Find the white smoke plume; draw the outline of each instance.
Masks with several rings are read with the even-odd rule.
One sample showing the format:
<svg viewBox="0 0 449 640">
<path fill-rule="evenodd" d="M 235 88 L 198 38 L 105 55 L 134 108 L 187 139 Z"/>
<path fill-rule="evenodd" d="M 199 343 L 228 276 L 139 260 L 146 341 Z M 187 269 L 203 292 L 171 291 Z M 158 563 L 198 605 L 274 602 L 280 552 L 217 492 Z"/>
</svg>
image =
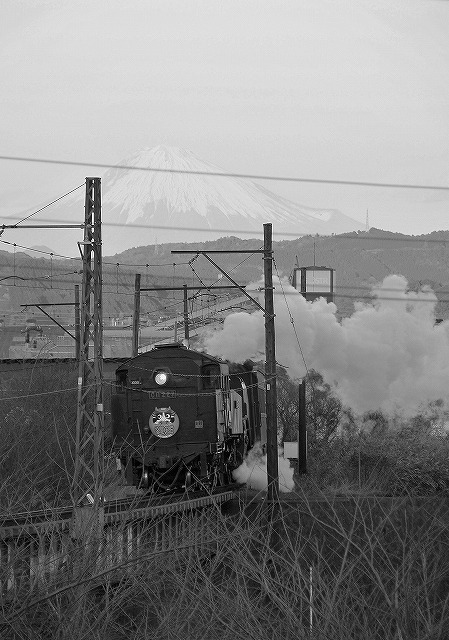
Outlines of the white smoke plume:
<svg viewBox="0 0 449 640">
<path fill-rule="evenodd" d="M 434 314 L 437 298 L 429 286 L 416 293 L 407 291 L 408 283 L 402 275 L 389 275 L 373 291 L 374 299 L 372 304 L 356 303 L 353 315 L 338 322 L 335 305 L 322 299 L 310 303 L 286 282 L 275 281 L 275 294 L 276 358 L 293 379 L 303 377 L 308 369 L 316 369 L 333 388 L 345 406 L 351 407 L 358 414 L 378 410 L 390 415 L 412 416 L 430 402 L 442 399 L 446 405 L 449 398 L 449 322 L 434 325 Z M 262 312 L 238 313 L 227 316 L 222 329 L 205 338 L 205 349 L 210 353 L 241 363 L 249 358 L 258 359 L 264 352 L 264 321 Z"/>
<path fill-rule="evenodd" d="M 246 484 L 248 488 L 255 489 L 261 491 L 267 491 L 268 484 L 267 469 L 267 457 L 263 453 L 261 443 L 256 443 L 249 452 L 245 460 L 237 469 L 233 471 L 233 477 L 239 483 Z M 294 487 L 293 473 L 294 471 L 289 462 L 280 455 L 278 457 L 279 479 L 279 488 L 280 492 L 290 492 Z"/>
<path fill-rule="evenodd" d="M 225 318 L 222 330 L 211 333 L 205 340 L 205 348 L 207 352 L 213 355 L 217 355 L 233 362 L 243 362 L 250 357 L 256 360 L 264 358 L 265 347 L 264 336 L 264 319 L 261 311 L 250 314 L 245 312 L 232 313 Z"/>
</svg>

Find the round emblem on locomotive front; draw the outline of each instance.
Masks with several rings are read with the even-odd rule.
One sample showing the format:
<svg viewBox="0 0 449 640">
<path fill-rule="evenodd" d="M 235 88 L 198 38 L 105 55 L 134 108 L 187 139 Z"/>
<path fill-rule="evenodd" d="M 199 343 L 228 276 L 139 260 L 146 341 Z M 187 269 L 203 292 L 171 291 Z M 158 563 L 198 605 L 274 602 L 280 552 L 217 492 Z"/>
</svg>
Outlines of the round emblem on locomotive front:
<svg viewBox="0 0 449 640">
<path fill-rule="evenodd" d="M 149 418 L 149 425 L 152 433 L 159 438 L 168 438 L 174 435 L 179 430 L 179 418 L 175 411 L 169 407 L 165 408 L 156 408 Z"/>
</svg>

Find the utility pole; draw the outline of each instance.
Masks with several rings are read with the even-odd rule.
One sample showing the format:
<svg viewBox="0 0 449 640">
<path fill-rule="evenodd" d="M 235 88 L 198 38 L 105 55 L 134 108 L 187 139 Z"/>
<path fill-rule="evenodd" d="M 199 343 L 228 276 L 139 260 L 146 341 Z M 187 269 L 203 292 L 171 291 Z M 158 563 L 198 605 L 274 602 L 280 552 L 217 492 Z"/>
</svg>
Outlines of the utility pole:
<svg viewBox="0 0 449 640">
<path fill-rule="evenodd" d="M 104 455 L 103 362 L 102 288 L 101 195 L 101 178 L 86 178 L 84 241 L 79 243 L 83 266 L 82 298 L 81 303 L 81 339 L 78 378 L 78 397 L 75 448 L 75 466 L 72 489 L 75 511 L 75 531 L 81 531 L 87 515 L 82 506 L 82 502 L 85 497 L 93 505 L 95 518 L 101 512 L 103 500 Z M 93 358 L 89 358 L 89 346 L 93 344 Z"/>
<path fill-rule="evenodd" d="M 135 274 L 135 282 L 134 305 L 133 323 L 132 346 L 132 357 L 136 357 L 138 354 L 139 334 L 140 316 L 140 292 L 141 274 Z"/>
<path fill-rule="evenodd" d="M 266 380 L 266 402 L 267 424 L 267 469 L 268 491 L 268 502 L 275 503 L 279 499 L 278 449 L 277 418 L 277 396 L 276 373 L 274 307 L 272 268 L 273 257 L 272 244 L 272 225 L 268 222 L 264 227 L 264 278 L 265 300 L 265 352 L 266 362 L 265 366 Z"/>
<path fill-rule="evenodd" d="M 188 300 L 187 287 L 186 283 L 183 287 L 183 306 L 184 328 L 184 335 L 187 346 L 189 343 L 189 330 L 188 307 Z"/>
</svg>

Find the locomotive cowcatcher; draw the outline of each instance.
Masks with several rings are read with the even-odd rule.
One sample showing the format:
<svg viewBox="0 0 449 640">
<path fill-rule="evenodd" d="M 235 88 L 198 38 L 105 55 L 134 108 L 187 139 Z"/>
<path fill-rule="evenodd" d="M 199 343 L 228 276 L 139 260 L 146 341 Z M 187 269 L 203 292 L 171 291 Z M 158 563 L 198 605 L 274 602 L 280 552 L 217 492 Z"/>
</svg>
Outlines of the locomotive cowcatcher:
<svg viewBox="0 0 449 640">
<path fill-rule="evenodd" d="M 116 369 L 116 388 L 112 398 L 112 425 L 115 447 L 127 480 L 130 484 L 159 493 L 183 489 L 221 486 L 232 482 L 232 471 L 241 464 L 248 450 L 257 441 L 266 443 L 265 380 L 263 373 L 253 367 L 251 361 L 242 365 L 230 364 L 210 355 L 189 349 L 179 343 L 160 345 L 127 361 Z"/>
</svg>

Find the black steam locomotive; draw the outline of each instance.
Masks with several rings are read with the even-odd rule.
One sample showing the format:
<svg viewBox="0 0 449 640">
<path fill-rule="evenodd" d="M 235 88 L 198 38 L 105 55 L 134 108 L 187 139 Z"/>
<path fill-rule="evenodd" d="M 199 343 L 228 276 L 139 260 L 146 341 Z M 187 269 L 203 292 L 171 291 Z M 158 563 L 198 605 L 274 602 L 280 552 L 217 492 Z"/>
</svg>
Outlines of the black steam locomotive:
<svg viewBox="0 0 449 640">
<path fill-rule="evenodd" d="M 230 364 L 207 354 L 188 349 L 180 343 L 160 345 L 127 361 L 116 369 L 116 388 L 112 398 L 112 424 L 115 446 L 128 482 L 133 485 L 159 493 L 184 489 L 205 487 L 212 488 L 232 482 L 232 471 L 241 464 L 247 452 L 257 441 L 266 443 L 265 376 L 248 362 L 243 365 Z"/>
</svg>

